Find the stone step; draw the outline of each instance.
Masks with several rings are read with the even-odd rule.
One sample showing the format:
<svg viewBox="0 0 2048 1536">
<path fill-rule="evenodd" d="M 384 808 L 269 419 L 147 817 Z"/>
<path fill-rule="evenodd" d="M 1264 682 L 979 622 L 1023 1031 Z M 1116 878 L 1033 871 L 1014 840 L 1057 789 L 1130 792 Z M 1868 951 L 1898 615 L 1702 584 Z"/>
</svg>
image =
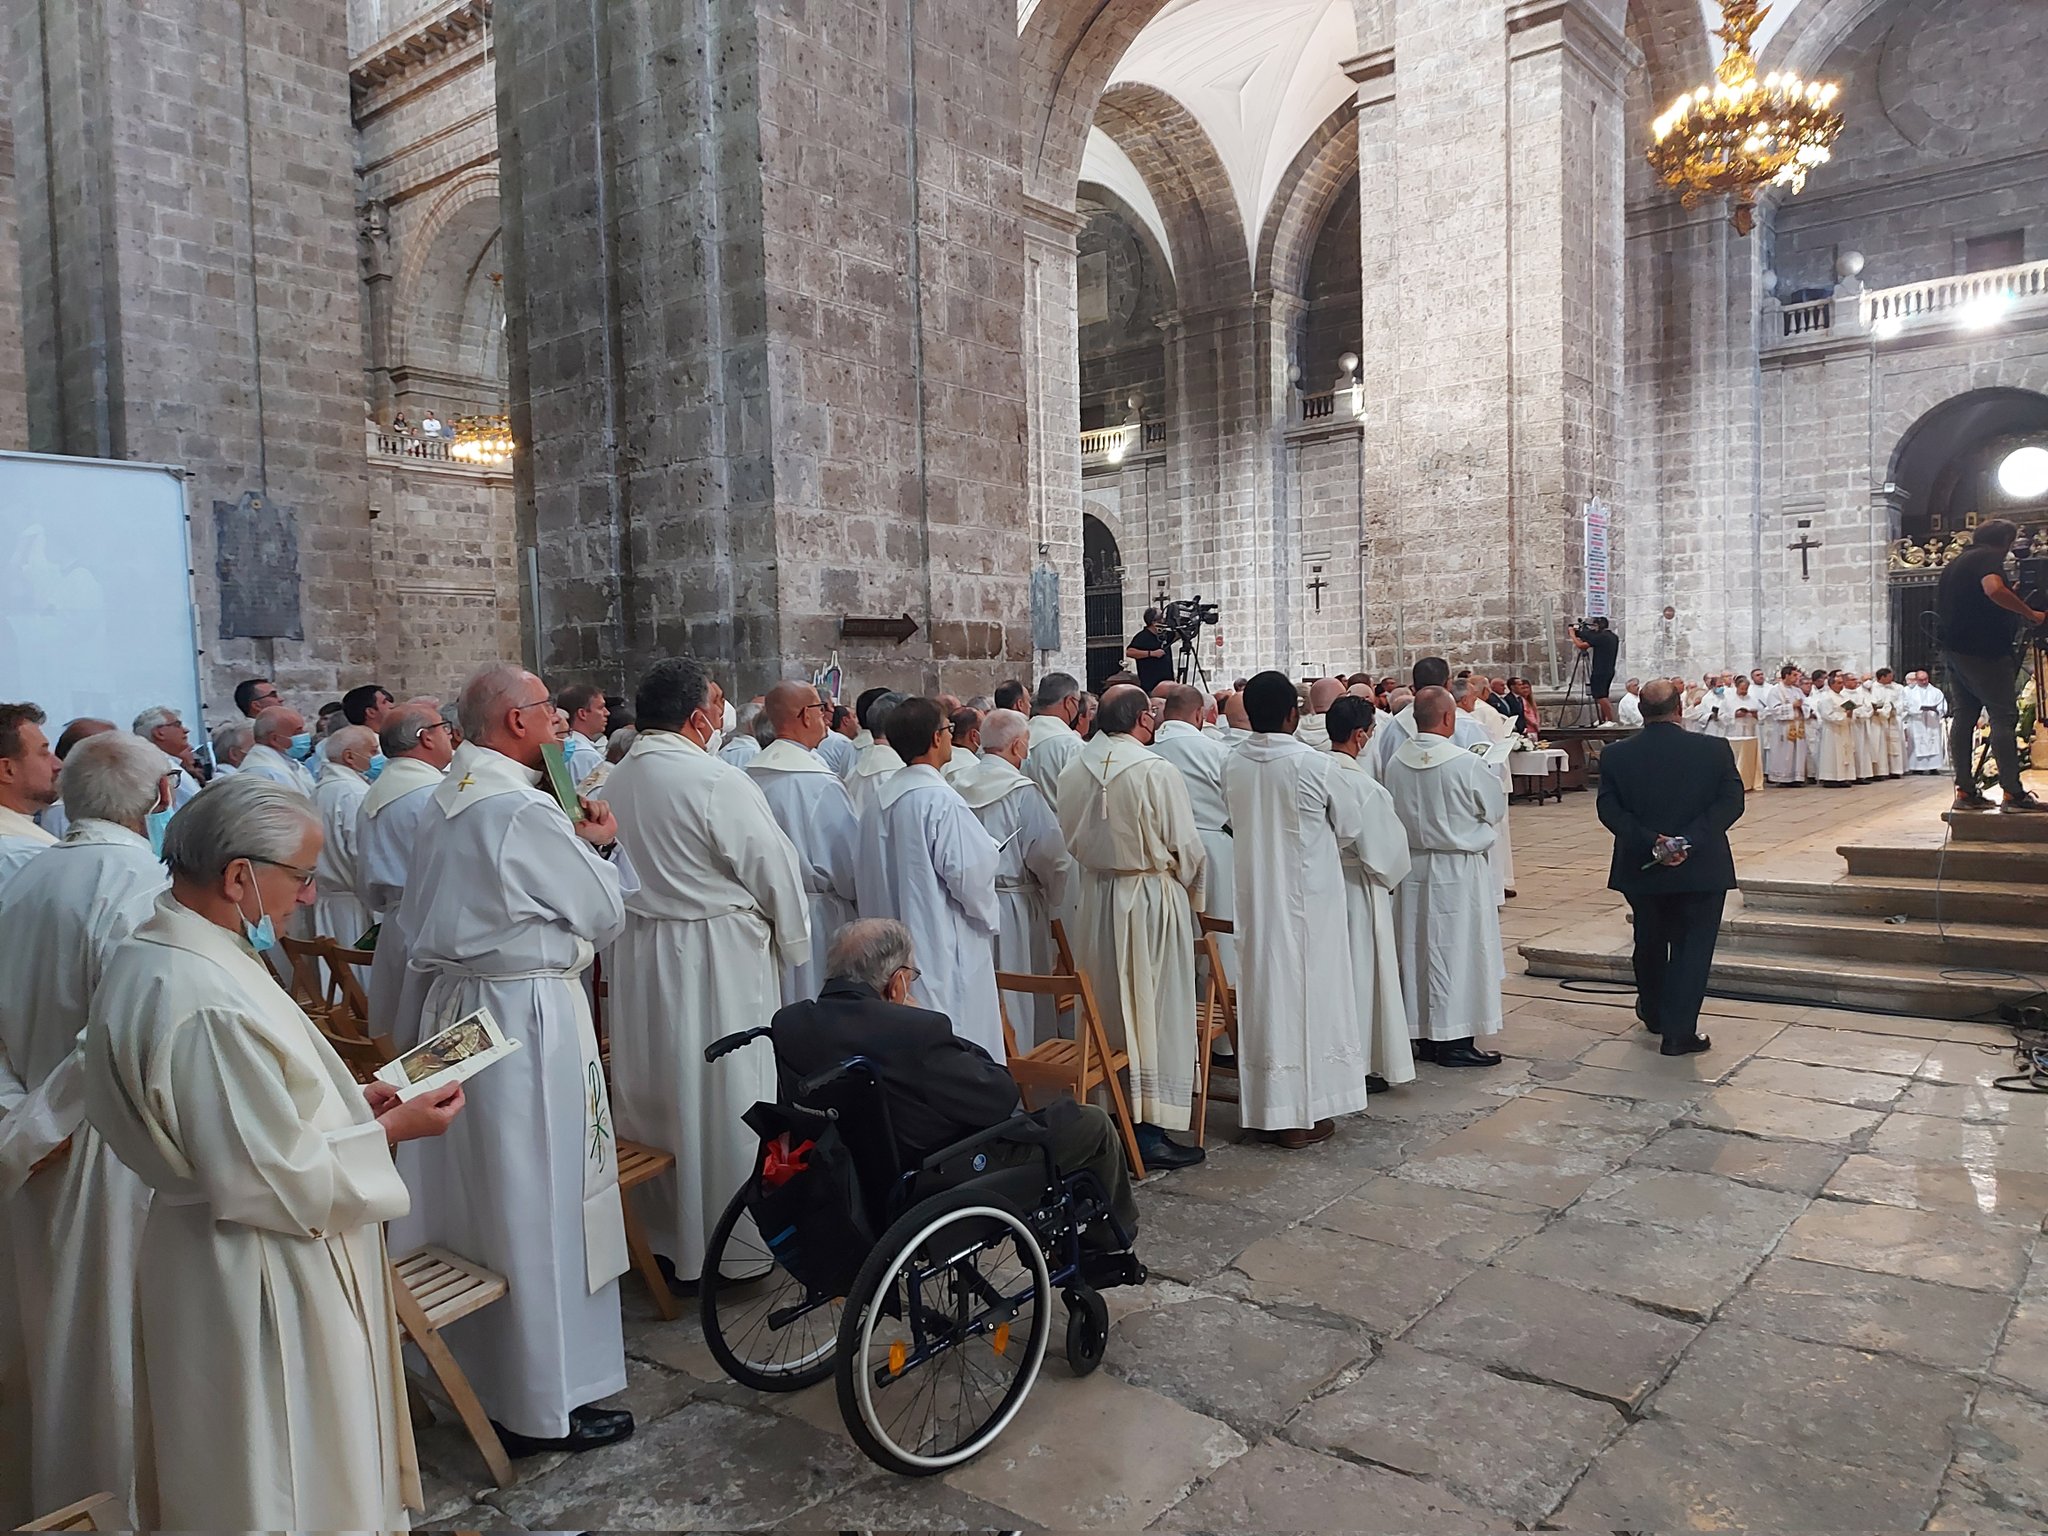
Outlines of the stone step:
<svg viewBox="0 0 2048 1536">
<path fill-rule="evenodd" d="M 1808 957 L 1718 951 L 1708 985 L 1716 996 L 1800 1003 L 1959 1021 L 1990 1015 L 1999 1004 L 2023 1004 L 2039 995 L 2030 981 L 1947 981 L 1930 968 L 1866 960 L 1825 964 Z M 1631 960 L 1625 948 L 1610 952 L 1570 950 L 1539 943 L 1520 947 L 1530 976 L 1632 982 Z"/>
<path fill-rule="evenodd" d="M 1804 880 L 1744 877 L 1740 883 L 1744 909 L 1752 915 L 1764 912 L 1836 913 L 1882 917 L 1897 914 L 1923 919 L 1939 917 L 1950 923 L 2048 926 L 2048 886 L 1955 880 L 1853 877 L 1834 880 Z"/>
<path fill-rule="evenodd" d="M 2048 929 L 2040 925 L 2015 926 L 1951 921 L 1945 911 L 1942 925 L 1924 917 L 1893 925 L 1879 916 L 1832 913 L 1759 912 L 1746 909 L 1729 915 L 1723 922 L 1721 946 L 1736 952 L 1800 955 L 1817 964 L 1866 959 L 1928 966 L 1937 969 L 2004 969 L 2048 975 Z"/>
<path fill-rule="evenodd" d="M 2048 885 L 2048 846 L 2022 843 L 1957 840 L 1945 846 L 1845 845 L 1838 849 L 1852 876 L 1941 879 L 1945 882 L 1965 880 Z"/>
<path fill-rule="evenodd" d="M 1956 842 L 2048 845 L 2048 814 L 2025 813 L 2009 815 L 1995 813 L 1950 811 L 1944 813 L 1944 819 L 1951 829 L 1951 836 Z"/>
</svg>

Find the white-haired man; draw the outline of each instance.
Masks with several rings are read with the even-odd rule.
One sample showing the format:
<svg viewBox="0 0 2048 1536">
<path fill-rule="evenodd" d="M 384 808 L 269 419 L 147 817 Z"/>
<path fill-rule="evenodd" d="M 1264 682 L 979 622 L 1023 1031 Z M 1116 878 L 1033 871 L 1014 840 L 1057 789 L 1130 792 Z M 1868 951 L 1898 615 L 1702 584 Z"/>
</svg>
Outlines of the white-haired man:
<svg viewBox="0 0 2048 1536">
<path fill-rule="evenodd" d="M 454 753 L 452 726 L 442 718 L 434 700 L 414 700 L 398 707 L 386 718 L 379 737 L 387 763 L 358 806 L 355 835 L 357 894 L 372 921 L 379 926 L 368 996 L 373 1030 L 388 1033 L 399 1008 L 407 969 L 407 951 L 401 927 L 394 921 L 403 896 L 422 824 L 433 809 L 432 798 Z"/>
<path fill-rule="evenodd" d="M 133 722 L 132 729 L 134 734 L 147 740 L 164 753 L 178 776 L 173 809 L 183 805 L 199 792 L 201 785 L 196 773 L 197 761 L 187 728 L 178 711 L 167 706 L 157 706 L 142 712 Z"/>
<path fill-rule="evenodd" d="M 1055 962 L 1050 923 L 1067 896 L 1073 865 L 1055 816 L 1043 795 L 1020 770 L 1029 745 L 1029 720 L 1017 710 L 994 710 L 980 724 L 981 754 L 974 768 L 952 782 L 998 847 L 996 890 L 1001 922 L 996 938 L 996 969 L 1014 973 L 1050 974 Z M 1003 1004 L 1020 1048 L 1026 1051 L 1054 1036 L 1057 1016 L 1053 999 L 1033 994 L 1006 993 Z"/>
<path fill-rule="evenodd" d="M 603 785 L 603 797 L 617 817 L 619 839 L 640 884 L 627 894 L 624 930 L 607 957 L 610 1033 L 620 1136 L 673 1152 L 677 1169 L 654 1181 L 642 1207 L 653 1252 L 668 1262 L 672 1285 L 698 1281 L 713 1229 L 734 1191 L 751 1173 L 759 1142 L 740 1119 L 756 1100 L 773 1097 L 772 1051 L 758 1046 L 710 1065 L 704 1048 L 726 1034 L 756 1027 L 780 1006 L 782 973 L 810 960 L 807 907 L 797 854 L 752 778 L 706 750 L 722 714 L 720 690 L 694 658 L 666 658 L 649 669 L 635 691 L 636 744 Z"/>
<path fill-rule="evenodd" d="M 459 703 L 464 741 L 424 815 L 397 921 L 409 953 L 409 981 L 392 1030 L 403 1047 L 484 1007 L 525 1048 L 471 1081 L 477 1109 L 446 1137 L 414 1152 L 405 1165 L 415 1210 L 393 1233 L 400 1250 L 440 1243 L 507 1276 L 507 1300 L 456 1324 L 445 1336 L 513 1455 L 595 1449 L 632 1433 L 632 1414 L 594 1406 L 626 1382 L 617 1278 L 628 1266 L 609 1104 L 583 978 L 596 949 L 613 943 L 625 924 L 619 871 L 597 852 L 616 841 L 616 819 L 602 803 L 583 801 L 575 822 L 542 786 L 543 746 L 556 740 L 555 704 L 541 679 L 515 666 L 499 663 L 471 676 Z"/>
<path fill-rule="evenodd" d="M 1250 732 L 1233 737 L 1228 744 L 1202 732 L 1199 724 L 1205 701 L 1200 691 L 1186 684 L 1164 684 L 1160 722 L 1152 735 L 1151 750 L 1180 770 L 1207 856 L 1205 914 L 1218 920 L 1234 921 L 1235 864 L 1229 814 L 1224 795 L 1223 774 L 1232 750 L 1248 741 Z M 1234 979 L 1237 973 L 1234 935 L 1216 937 L 1226 974 Z M 1322 730 L 1322 715 L 1331 701 L 1326 697 L 1323 711 L 1317 711 L 1317 729 Z M 1323 730 L 1319 746 L 1328 748 L 1328 732 Z"/>
<path fill-rule="evenodd" d="M 1948 710 L 1946 697 L 1940 689 L 1931 686 L 1928 673 L 1924 669 L 1910 673 L 1900 696 L 1908 747 L 1906 773 L 1938 775 L 1947 771 L 1946 717 Z"/>
<path fill-rule="evenodd" d="M 0 1338 L 14 1335 L 14 1351 L 0 1343 L 0 1358 L 23 1361 L 22 1379 L 0 1383 L 0 1417 L 17 1470 L 29 1478 L 35 1509 L 53 1509 L 106 1490 L 128 1501 L 133 1484 L 131 1332 L 135 1259 L 148 1192 L 83 1120 L 83 1065 L 76 1050 L 94 992 L 112 951 L 148 916 L 167 880 L 148 833 L 161 835 L 172 789 L 161 750 L 134 736 L 110 731 L 78 744 L 67 761 L 64 780 L 73 820 L 66 839 L 23 870 L 0 903 L 0 1168 Z M 94 1220 L 57 1234 L 54 1215 L 64 1205 L 92 1208 Z"/>
<path fill-rule="evenodd" d="M 298 791 L 311 799 L 315 786 L 313 776 L 300 759 L 311 750 L 311 738 L 301 714 L 287 706 L 272 706 L 255 717 L 253 724 L 254 744 L 244 758 L 241 770 Z"/>
<path fill-rule="evenodd" d="M 1037 785 L 1057 814 L 1057 788 L 1061 775 L 1080 753 L 1083 743 L 1075 728 L 1082 715 L 1082 691 L 1078 680 L 1069 674 L 1053 672 L 1040 679 L 1033 697 L 1029 744 L 1022 772 Z"/>
<path fill-rule="evenodd" d="M 357 832 L 358 814 L 371 786 L 367 776 L 378 747 L 378 737 L 368 727 L 351 725 L 334 732 L 327 740 L 326 767 L 316 786 L 314 802 L 322 817 L 324 840 L 316 874 L 316 896 L 311 927 L 315 935 L 333 939 L 346 947 L 354 947 L 369 928 L 371 919 L 359 895 L 360 871 Z"/>
<path fill-rule="evenodd" d="M 856 916 L 859 826 L 846 786 L 817 750 L 831 736 L 829 709 L 811 683 L 792 680 L 776 684 L 764 698 L 764 716 L 776 736 L 745 770 L 762 794 L 779 827 L 796 850 L 808 903 L 810 954 L 802 964 L 785 965 L 780 982 L 783 1004 L 814 997 L 826 978 L 825 959 L 833 933 Z"/>
<path fill-rule="evenodd" d="M 214 764 L 213 777 L 217 779 L 231 776 L 240 771 L 240 767 L 254 743 L 253 722 L 246 718 L 238 717 L 223 722 L 214 729 L 210 737 Z"/>
</svg>

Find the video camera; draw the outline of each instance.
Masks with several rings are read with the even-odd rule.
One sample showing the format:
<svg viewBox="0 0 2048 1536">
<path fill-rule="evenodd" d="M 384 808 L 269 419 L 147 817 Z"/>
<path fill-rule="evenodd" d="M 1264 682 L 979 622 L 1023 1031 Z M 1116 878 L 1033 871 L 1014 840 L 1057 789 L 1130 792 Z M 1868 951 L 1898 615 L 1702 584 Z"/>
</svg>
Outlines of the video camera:
<svg viewBox="0 0 2048 1536">
<path fill-rule="evenodd" d="M 1163 626 L 1185 647 L 1195 646 L 1202 626 L 1214 626 L 1220 624 L 1220 605 L 1213 602 L 1205 603 L 1198 592 L 1192 599 L 1172 601 L 1161 605 Z"/>
</svg>

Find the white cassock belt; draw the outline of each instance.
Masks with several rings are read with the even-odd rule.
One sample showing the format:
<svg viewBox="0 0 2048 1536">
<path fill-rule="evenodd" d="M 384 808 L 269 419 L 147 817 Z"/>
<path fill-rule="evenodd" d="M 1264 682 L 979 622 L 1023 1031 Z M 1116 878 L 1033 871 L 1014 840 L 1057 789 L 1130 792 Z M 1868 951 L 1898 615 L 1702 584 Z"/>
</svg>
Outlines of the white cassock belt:
<svg viewBox="0 0 2048 1536">
<path fill-rule="evenodd" d="M 569 981 L 582 1074 L 582 1162 L 583 1168 L 582 1213 L 588 1291 L 593 1295 L 629 1268 L 614 1135 L 609 1099 L 587 996 L 580 982 L 595 953 L 589 941 L 576 937 L 577 959 L 569 968 L 543 968 L 512 972 L 488 972 L 408 961 L 408 968 L 427 974 L 489 982 L 558 979 Z M 429 1038 L 443 1021 L 430 1028 L 423 1025 L 421 1039 Z"/>
</svg>

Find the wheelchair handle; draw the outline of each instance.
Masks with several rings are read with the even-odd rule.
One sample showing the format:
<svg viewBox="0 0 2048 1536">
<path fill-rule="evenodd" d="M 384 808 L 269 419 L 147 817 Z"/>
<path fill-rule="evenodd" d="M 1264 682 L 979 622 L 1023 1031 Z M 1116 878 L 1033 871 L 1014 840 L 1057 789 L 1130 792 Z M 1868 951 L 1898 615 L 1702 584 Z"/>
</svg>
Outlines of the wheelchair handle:
<svg viewBox="0 0 2048 1536">
<path fill-rule="evenodd" d="M 772 1036 L 772 1030 L 768 1027 L 759 1027 L 722 1037 L 707 1047 L 704 1052 L 704 1058 L 707 1063 L 713 1062 L 757 1039 Z"/>
<path fill-rule="evenodd" d="M 873 1069 L 866 1057 L 855 1056 L 803 1079 L 796 1085 L 795 1097 L 799 1105 L 824 1088 L 852 1074 L 857 1069 L 873 1076 Z"/>
</svg>

